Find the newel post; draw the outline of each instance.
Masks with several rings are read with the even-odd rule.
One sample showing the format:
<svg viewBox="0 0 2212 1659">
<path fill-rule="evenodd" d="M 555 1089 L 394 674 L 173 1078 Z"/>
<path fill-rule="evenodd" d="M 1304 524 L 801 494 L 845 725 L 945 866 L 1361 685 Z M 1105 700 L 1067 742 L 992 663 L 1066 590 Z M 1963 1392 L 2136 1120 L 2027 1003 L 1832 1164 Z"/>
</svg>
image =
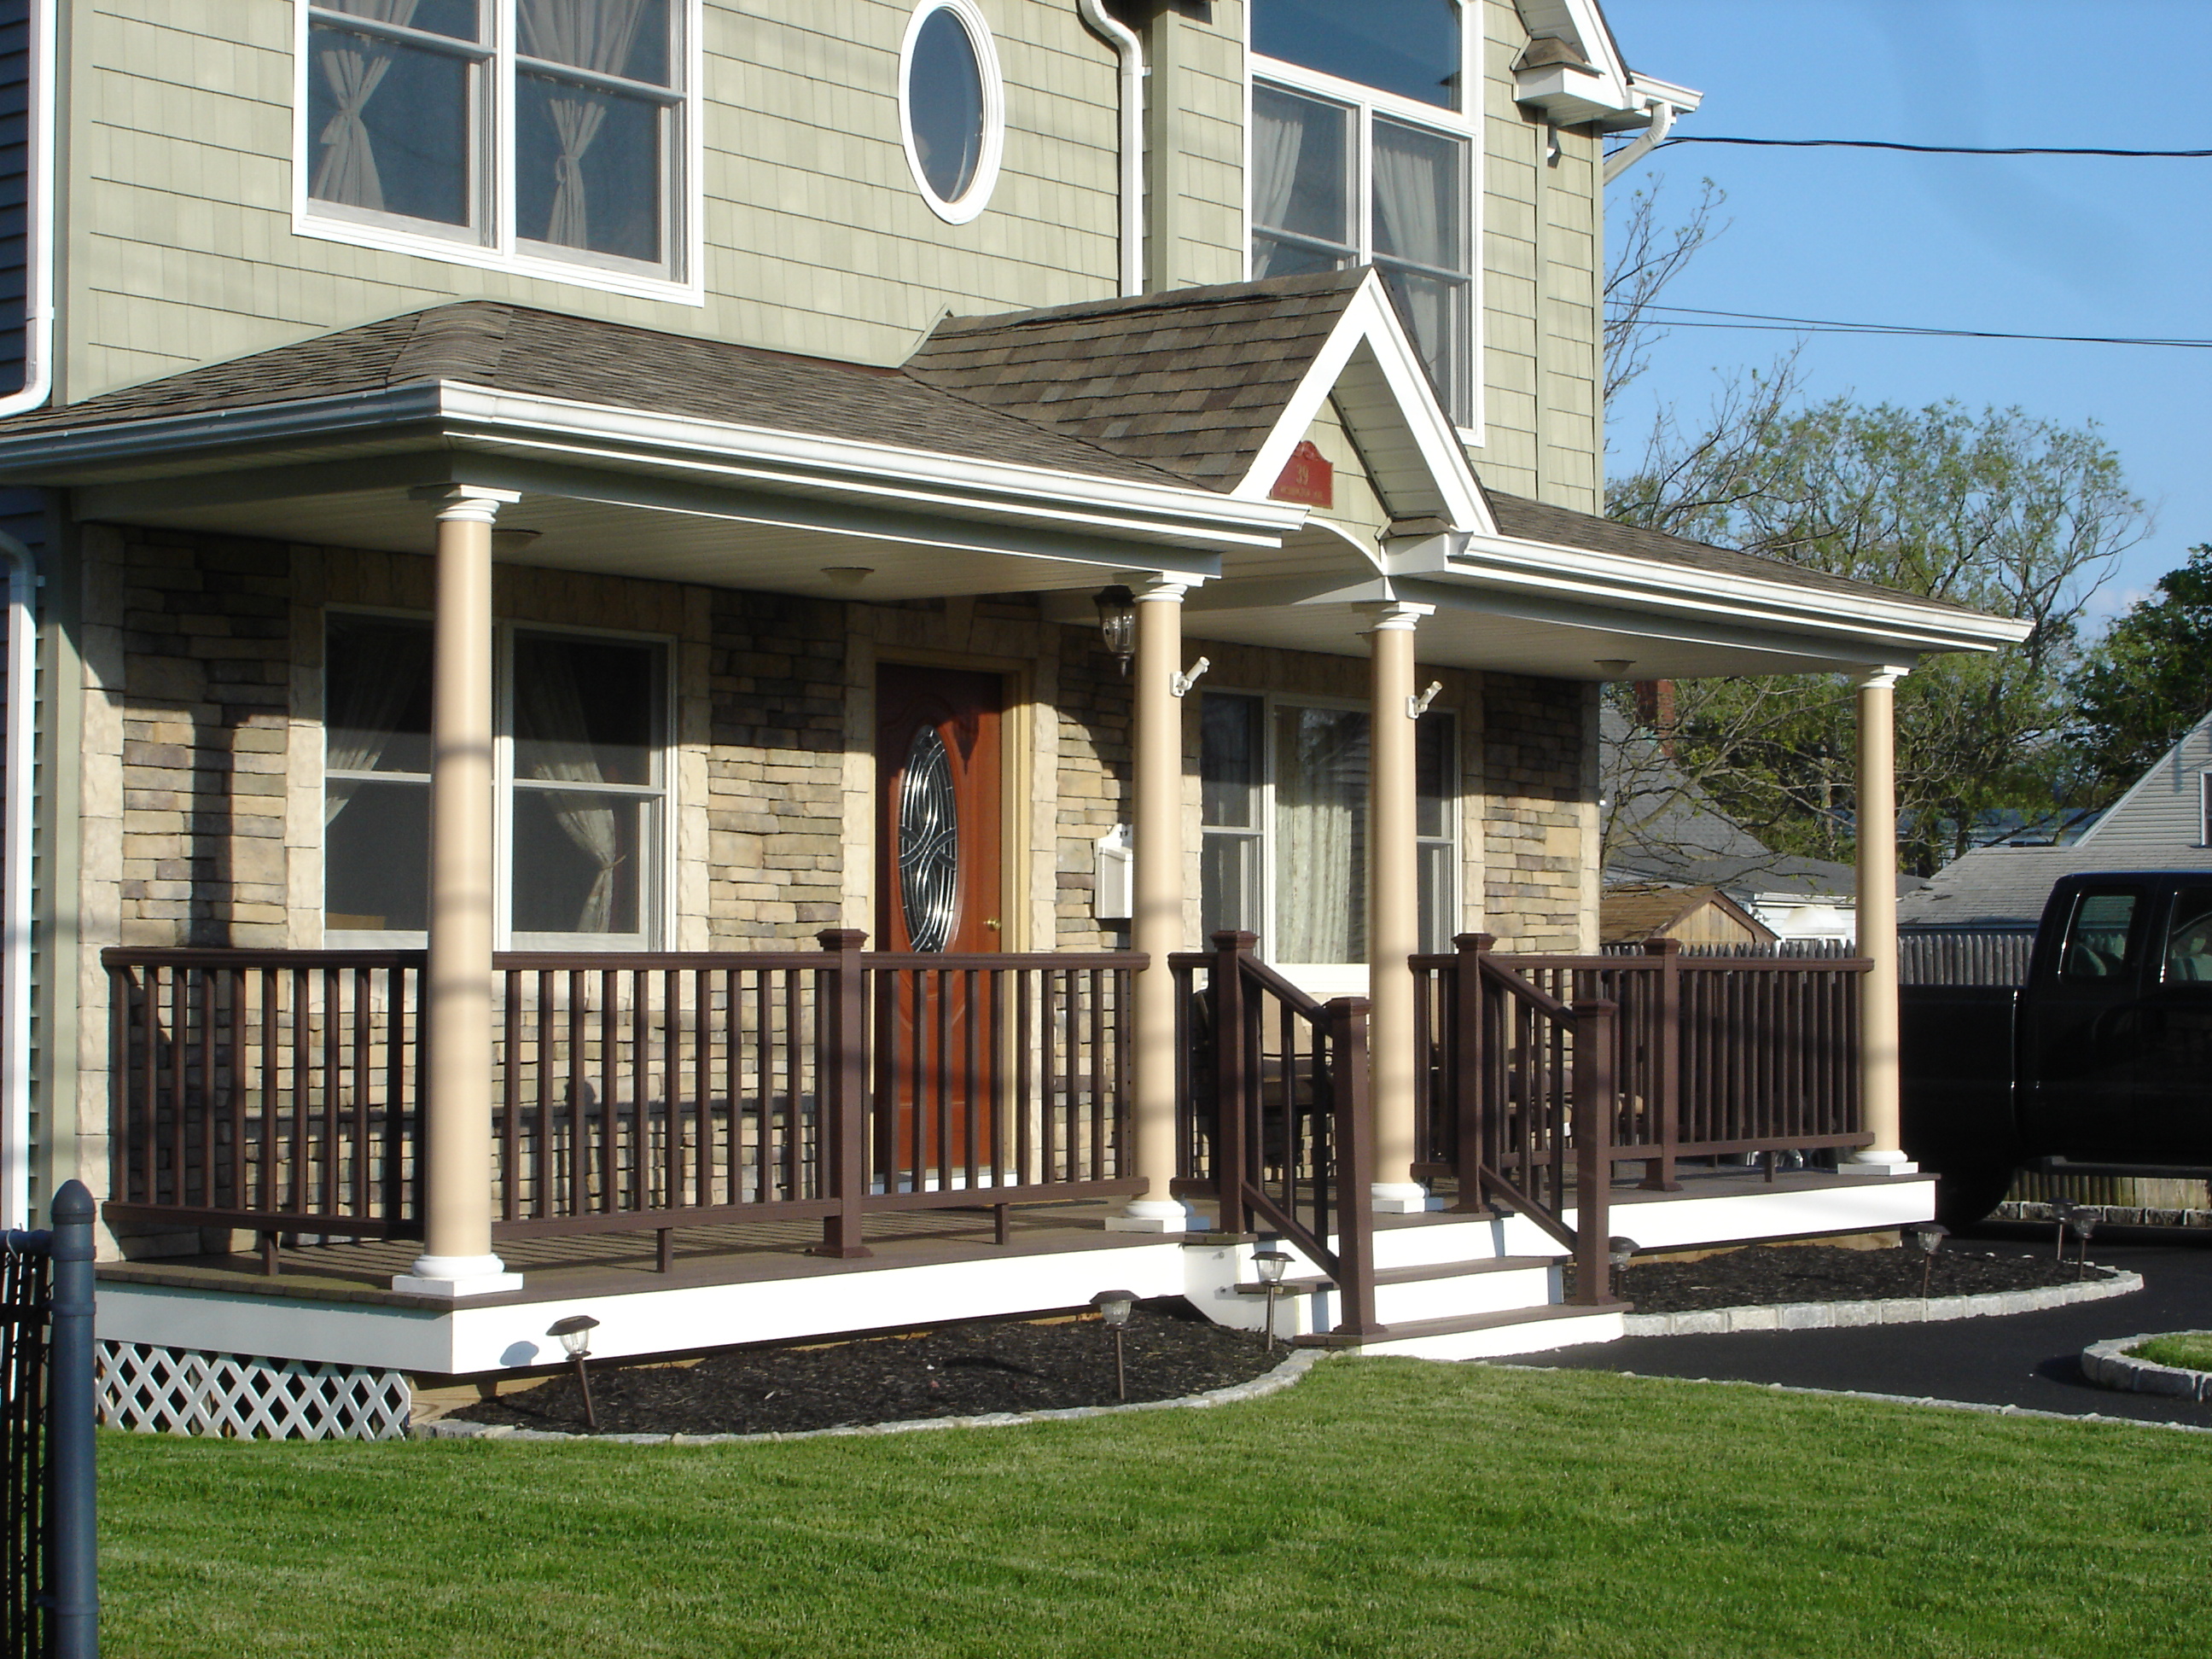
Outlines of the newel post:
<svg viewBox="0 0 2212 1659">
<path fill-rule="evenodd" d="M 1616 1107 L 1613 1065 L 1616 1004 L 1604 1000 L 1578 1000 L 1574 1003 L 1573 1138 L 1576 1157 L 1576 1256 L 1578 1282 L 1576 1301 L 1592 1306 L 1610 1303 L 1609 1218 L 1613 1120 Z"/>
<path fill-rule="evenodd" d="M 1450 1042 L 1454 1062 L 1449 1085 L 1455 1128 L 1456 1212 L 1481 1216 L 1491 1215 L 1483 1179 L 1486 1128 L 1485 1074 L 1488 1060 L 1483 983 L 1486 960 L 1496 945 L 1494 935 L 1480 933 L 1455 935 L 1452 942 L 1455 951 Z"/>
<path fill-rule="evenodd" d="M 1646 939 L 1642 948 L 1646 956 L 1658 958 L 1656 976 L 1659 982 L 1656 1052 L 1650 1058 L 1657 1073 L 1644 1109 L 1658 1114 L 1657 1125 L 1645 1125 L 1645 1139 L 1657 1142 L 1658 1156 L 1646 1160 L 1643 1189 L 1670 1192 L 1682 1189 L 1675 1172 L 1680 1135 L 1680 1063 L 1681 1024 L 1681 940 L 1662 936 Z"/>
<path fill-rule="evenodd" d="M 1248 1179 L 1251 1125 L 1248 1113 L 1246 1021 L 1243 962 L 1258 943 L 1256 933 L 1224 930 L 1211 936 L 1217 955 L 1210 975 L 1212 1005 L 1215 1088 L 1215 1172 L 1219 1206 L 1218 1231 L 1241 1234 L 1248 1226 L 1244 1194 Z"/>
<path fill-rule="evenodd" d="M 823 1218 L 823 1238 L 811 1253 L 845 1259 L 871 1255 L 865 1244 L 863 1206 L 867 1187 L 866 996 L 862 949 L 868 936 L 860 930 L 829 929 L 817 933 L 817 943 L 836 959 L 818 976 L 817 1013 L 823 1031 L 817 1080 L 817 1121 L 823 1144 L 822 1169 L 825 1195 L 836 1202 L 836 1209 Z"/>
<path fill-rule="evenodd" d="M 1325 1005 L 1332 1065 L 1331 1090 L 1336 1158 L 1337 1281 L 1342 1304 L 1337 1334 L 1357 1336 L 1376 1335 L 1383 1330 L 1376 1315 L 1373 1239 L 1375 1146 L 1369 1098 L 1369 1000 L 1340 997 Z"/>
</svg>

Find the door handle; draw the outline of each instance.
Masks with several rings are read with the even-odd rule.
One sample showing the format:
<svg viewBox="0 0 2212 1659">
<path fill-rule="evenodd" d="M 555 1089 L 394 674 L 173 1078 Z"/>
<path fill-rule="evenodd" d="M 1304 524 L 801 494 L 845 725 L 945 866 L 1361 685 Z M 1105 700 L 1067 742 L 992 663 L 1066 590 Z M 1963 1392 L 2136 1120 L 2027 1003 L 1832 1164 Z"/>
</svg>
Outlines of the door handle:
<svg viewBox="0 0 2212 1659">
<path fill-rule="evenodd" d="M 994 932 L 1001 931 L 1001 922 L 998 918 L 986 919 L 982 925 L 987 928 Z"/>
</svg>

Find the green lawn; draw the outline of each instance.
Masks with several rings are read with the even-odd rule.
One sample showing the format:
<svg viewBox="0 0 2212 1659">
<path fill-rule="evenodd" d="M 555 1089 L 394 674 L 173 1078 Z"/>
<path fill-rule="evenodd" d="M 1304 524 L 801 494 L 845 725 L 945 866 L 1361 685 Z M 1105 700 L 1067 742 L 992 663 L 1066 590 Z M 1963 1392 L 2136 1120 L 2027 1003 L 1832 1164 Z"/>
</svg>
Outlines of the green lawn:
<svg viewBox="0 0 2212 1659">
<path fill-rule="evenodd" d="M 1375 1360 L 1328 1362 L 1293 1390 L 1243 1406 L 1013 1428 L 696 1449 L 475 1442 L 303 1445 L 103 1437 L 104 1652 L 109 1656 L 747 1656 L 1281 1659 L 1299 1656 L 2199 1656 L 2212 1522 L 2212 1437 L 1922 1410 L 1657 1380 Z"/>
<path fill-rule="evenodd" d="M 2196 1332 L 2160 1336 L 2133 1349 L 2134 1355 L 2154 1363 L 2187 1369 L 2212 1370 L 2212 1333 Z"/>
</svg>

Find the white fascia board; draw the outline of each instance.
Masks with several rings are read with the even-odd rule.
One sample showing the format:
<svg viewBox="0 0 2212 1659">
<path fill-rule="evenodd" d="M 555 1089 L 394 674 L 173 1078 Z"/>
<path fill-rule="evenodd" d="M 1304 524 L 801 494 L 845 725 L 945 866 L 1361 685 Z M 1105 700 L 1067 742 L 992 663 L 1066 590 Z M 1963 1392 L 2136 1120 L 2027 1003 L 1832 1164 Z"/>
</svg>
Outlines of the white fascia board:
<svg viewBox="0 0 2212 1659">
<path fill-rule="evenodd" d="M 153 455 L 283 446 L 424 426 L 464 428 L 478 437 L 521 444 L 589 446 L 594 459 L 743 477 L 763 484 L 811 487 L 956 513 L 975 511 L 1181 538 L 1224 548 L 1273 547 L 1307 519 L 1304 507 L 1235 498 L 1193 487 L 1147 483 L 725 422 L 510 393 L 458 383 L 430 382 L 357 395 L 163 417 L 74 432 L 65 428 L 0 441 L 0 477 L 43 483 L 118 466 L 142 471 Z"/>
<path fill-rule="evenodd" d="M 1453 422 L 1435 398 L 1417 355 L 1384 291 L 1380 276 L 1370 268 L 1231 496 L 1239 501 L 1265 502 L 1297 444 L 1303 441 L 1360 345 L 1369 346 L 1444 502 L 1447 515 L 1455 528 L 1494 534 L 1496 530 Z"/>
<path fill-rule="evenodd" d="M 2027 638 L 2033 625 L 2019 620 L 1922 606 L 1908 599 L 1838 593 L 1686 567 L 1679 569 L 1608 553 L 1498 537 L 1449 538 L 1459 546 L 1438 559 L 1434 550 L 1447 538 L 1433 538 L 1419 551 L 1391 561 L 1394 576 L 1432 575 L 1442 580 L 1534 589 L 1614 606 L 1648 608 L 1654 605 L 1850 638 L 1896 640 L 1920 651 L 1992 651 Z"/>
</svg>

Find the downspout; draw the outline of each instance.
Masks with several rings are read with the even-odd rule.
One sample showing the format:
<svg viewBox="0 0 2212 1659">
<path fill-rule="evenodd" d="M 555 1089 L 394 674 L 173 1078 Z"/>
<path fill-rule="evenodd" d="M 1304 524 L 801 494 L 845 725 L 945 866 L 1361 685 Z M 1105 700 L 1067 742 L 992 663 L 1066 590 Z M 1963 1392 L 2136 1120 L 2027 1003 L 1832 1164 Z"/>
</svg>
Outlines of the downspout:
<svg viewBox="0 0 2212 1659">
<path fill-rule="evenodd" d="M 1079 0 L 1079 9 L 1085 23 L 1113 46 L 1120 59 L 1121 92 L 1121 284 L 1123 295 L 1136 295 L 1144 293 L 1145 170 L 1144 162 L 1144 82 L 1146 73 L 1141 40 L 1134 31 L 1109 14 L 1102 0 Z"/>
<path fill-rule="evenodd" d="M 0 558 L 7 562 L 4 806 L 0 808 L 0 1222 L 11 1228 L 30 1225 L 31 1122 L 30 1049 L 33 898 L 33 795 L 36 714 L 34 669 L 37 642 L 33 605 L 36 574 L 31 554 L 15 539 L 0 533 Z"/>
<path fill-rule="evenodd" d="M 49 399 L 53 382 L 55 167 L 57 128 L 55 0 L 33 0 L 28 14 L 28 69 L 25 215 L 24 384 L 19 391 L 0 398 L 0 419 L 39 408 Z"/>
<path fill-rule="evenodd" d="M 1644 106 L 1651 117 L 1650 125 L 1636 140 L 1606 159 L 1602 172 L 1602 183 L 1609 185 L 1666 140 L 1671 131 L 1675 112 L 1673 105 L 1658 100 L 1650 100 Z"/>
</svg>

